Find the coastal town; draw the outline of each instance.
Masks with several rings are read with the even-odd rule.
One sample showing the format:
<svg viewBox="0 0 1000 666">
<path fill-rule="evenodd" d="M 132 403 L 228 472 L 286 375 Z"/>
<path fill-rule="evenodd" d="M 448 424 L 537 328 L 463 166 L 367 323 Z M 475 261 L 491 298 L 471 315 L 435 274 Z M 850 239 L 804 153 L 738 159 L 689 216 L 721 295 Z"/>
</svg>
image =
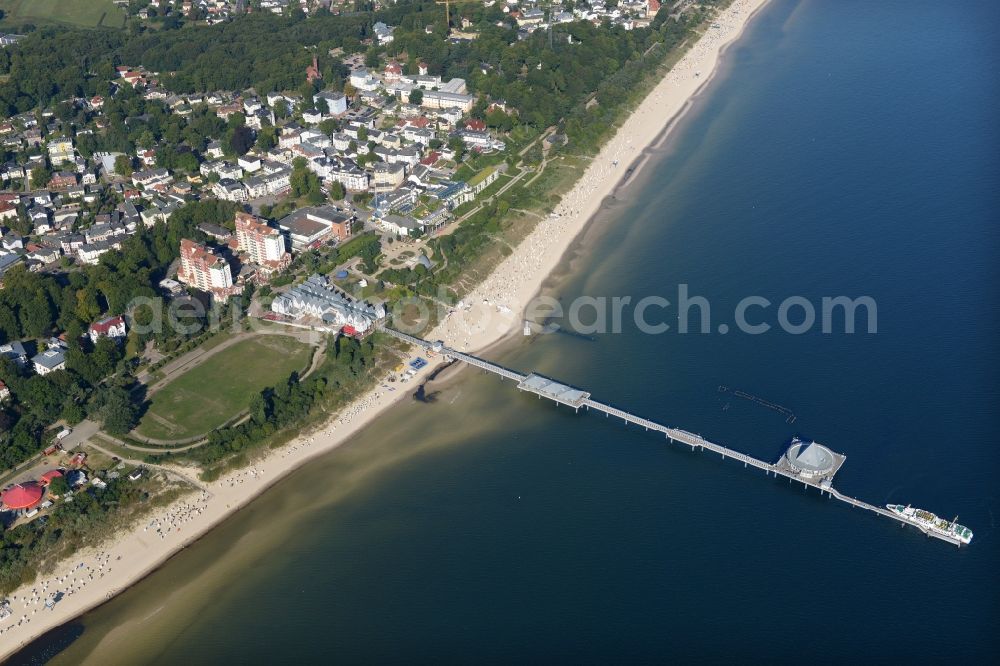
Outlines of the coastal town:
<svg viewBox="0 0 1000 666">
<path fill-rule="evenodd" d="M 0 124 L 4 160 L 0 172 L 0 404 L 4 538 L 50 529 L 65 514 L 90 505 L 132 527 L 117 545 L 100 544 L 79 533 L 72 565 L 44 555 L 4 564 L 0 631 L 24 639 L 38 632 L 37 613 L 65 614 L 107 598 L 171 551 L 218 522 L 297 464 L 334 447 L 406 394 L 404 383 L 422 380 L 440 367 L 441 358 L 423 358 L 378 331 L 399 304 L 413 298 L 441 309 L 430 336 L 462 349 L 476 350 L 517 327 L 519 312 L 611 189 L 712 70 L 722 46 L 735 38 L 760 1 L 740 0 L 722 12 L 688 2 L 534 3 L 484 1 L 436 7 L 437 24 L 367 16 L 361 40 L 321 50 L 306 46 L 285 86 L 186 91 L 177 74 L 141 61 L 117 62 L 88 73 L 87 95 L 55 97 L 39 107 L 10 114 Z M 524 57 L 512 75 L 505 60 L 475 62 L 461 72 L 432 52 L 413 52 L 413 43 L 443 44 L 462 49 L 495 35 L 543 53 L 557 40 L 569 50 L 596 34 L 643 35 L 642 49 L 661 58 L 659 39 L 700 38 L 628 115 L 594 91 L 580 90 L 572 107 L 595 113 L 602 105 L 623 114 L 620 130 L 605 138 L 606 124 L 595 119 L 602 141 L 590 147 L 587 123 L 539 122 L 498 83 L 510 75 L 517 85 L 545 68 L 544 59 Z M 203 30 L 302 11 L 302 25 L 331 19 L 349 8 L 338 2 L 154 2 L 128 4 L 135 21 L 158 25 L 172 16 Z M 155 328 L 152 303 L 185 326 Z M 267 451 L 276 431 L 302 433 L 276 452 Z M 11 31 L 2 49 L 22 49 L 33 37 Z M 41 576 L 36 564 L 55 565 L 55 576 Z"/>
</svg>

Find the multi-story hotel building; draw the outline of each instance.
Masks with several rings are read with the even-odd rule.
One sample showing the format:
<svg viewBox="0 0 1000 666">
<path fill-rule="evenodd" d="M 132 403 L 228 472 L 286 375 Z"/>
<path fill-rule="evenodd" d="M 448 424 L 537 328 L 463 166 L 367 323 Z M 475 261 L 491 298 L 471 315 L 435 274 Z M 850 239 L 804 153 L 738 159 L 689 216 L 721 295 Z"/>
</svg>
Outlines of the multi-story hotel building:
<svg viewBox="0 0 1000 666">
<path fill-rule="evenodd" d="M 269 274 L 286 268 L 291 260 L 291 254 L 287 252 L 285 238 L 278 229 L 270 226 L 263 220 L 253 215 L 237 211 L 235 221 L 238 252 L 244 253 L 249 261 L 261 267 L 265 273 Z"/>
<path fill-rule="evenodd" d="M 230 266 L 225 259 L 206 246 L 189 239 L 182 239 L 180 245 L 180 256 L 181 264 L 177 277 L 180 282 L 210 293 L 221 302 L 225 302 L 229 296 L 237 291 L 233 283 Z"/>
</svg>

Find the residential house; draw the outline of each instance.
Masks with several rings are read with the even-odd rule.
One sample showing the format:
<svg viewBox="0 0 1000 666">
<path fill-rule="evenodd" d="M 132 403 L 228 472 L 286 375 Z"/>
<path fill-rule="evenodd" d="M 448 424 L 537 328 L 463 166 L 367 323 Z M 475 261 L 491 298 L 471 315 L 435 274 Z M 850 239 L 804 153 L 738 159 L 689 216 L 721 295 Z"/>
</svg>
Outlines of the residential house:
<svg viewBox="0 0 1000 666">
<path fill-rule="evenodd" d="M 368 173 L 358 167 L 356 163 L 346 157 L 336 161 L 335 166 L 330 170 L 326 179 L 328 183 L 337 182 L 341 183 L 345 189 L 351 192 L 363 192 L 369 189 L 370 177 Z"/>
<path fill-rule="evenodd" d="M 384 192 L 393 190 L 400 186 L 403 182 L 405 178 L 405 167 L 401 164 L 395 164 L 379 163 L 374 166 L 373 171 L 373 188 L 375 192 Z"/>
<path fill-rule="evenodd" d="M 369 91 L 377 89 L 380 85 L 380 81 L 375 77 L 365 68 L 361 67 L 352 71 L 349 80 L 350 84 L 357 90 L 362 91 L 366 90 Z"/>
<path fill-rule="evenodd" d="M 133 185 L 148 188 L 156 184 L 169 182 L 172 178 L 169 172 L 166 168 L 157 168 L 136 172 L 132 174 L 131 179 Z"/>
<path fill-rule="evenodd" d="M 50 162 L 54 166 L 59 166 L 74 159 L 74 152 L 73 143 L 71 138 L 57 138 L 49 141 L 47 148 Z"/>
<path fill-rule="evenodd" d="M 32 358 L 32 363 L 36 373 L 43 376 L 55 371 L 64 369 L 66 364 L 65 352 L 65 348 L 59 345 L 52 345 L 43 352 L 38 354 Z"/>
<path fill-rule="evenodd" d="M 443 91 L 425 91 L 421 103 L 421 107 L 432 109 L 457 108 L 463 112 L 468 112 L 473 106 L 475 102 L 475 97 L 471 95 L 447 92 Z"/>
<path fill-rule="evenodd" d="M 213 186 L 212 190 L 214 195 L 218 198 L 226 201 L 243 202 L 248 200 L 248 193 L 245 187 L 241 182 L 228 178 L 223 178 Z"/>
<path fill-rule="evenodd" d="M 246 155 L 239 157 L 237 162 L 239 167 L 246 173 L 253 173 L 261 169 L 261 161 L 259 157 L 248 153 Z"/>
<path fill-rule="evenodd" d="M 115 317 L 110 317 L 91 324 L 88 330 L 88 335 L 92 343 L 96 344 L 97 340 L 104 336 L 113 339 L 123 339 L 126 335 L 126 323 L 124 317 L 120 315 Z"/>
<path fill-rule="evenodd" d="M 57 190 L 66 189 L 77 185 L 77 177 L 75 173 L 69 172 L 57 172 L 52 175 L 48 184 L 48 188 Z"/>
<path fill-rule="evenodd" d="M 384 45 L 390 44 L 394 40 L 393 33 L 395 28 L 389 26 L 383 22 L 379 21 L 372 26 L 372 29 L 379 44 Z"/>
<path fill-rule="evenodd" d="M 17 205 L 13 203 L 8 203 L 0 203 L 0 221 L 15 219 L 18 217 Z"/>
<path fill-rule="evenodd" d="M 347 98 L 343 93 L 330 90 L 317 93 L 314 97 L 314 102 L 317 108 L 323 113 L 328 116 L 338 116 L 347 112 L 348 105 Z"/>
<path fill-rule="evenodd" d="M 205 155 L 212 159 L 221 159 L 224 154 L 220 140 L 215 140 L 210 142 L 206 148 Z"/>
<path fill-rule="evenodd" d="M 79 246 L 77 250 L 77 256 L 80 261 L 89 265 L 96 265 L 99 261 L 100 256 L 109 251 L 121 249 L 121 238 L 112 238 L 114 239 L 103 240 L 92 243 L 85 243 Z"/>
<path fill-rule="evenodd" d="M 23 368 L 27 365 L 27 353 L 22 343 L 18 341 L 13 341 L 0 345 L 0 357 L 10 358 L 16 365 Z"/>
</svg>

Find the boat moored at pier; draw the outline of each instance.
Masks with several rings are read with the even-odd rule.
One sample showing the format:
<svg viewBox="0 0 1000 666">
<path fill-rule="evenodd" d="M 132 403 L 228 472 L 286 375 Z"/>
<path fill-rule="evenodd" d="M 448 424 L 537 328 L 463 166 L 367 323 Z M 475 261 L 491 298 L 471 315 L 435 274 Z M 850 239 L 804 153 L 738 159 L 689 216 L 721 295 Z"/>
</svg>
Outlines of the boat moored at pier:
<svg viewBox="0 0 1000 666">
<path fill-rule="evenodd" d="M 954 521 L 948 521 L 940 518 L 934 514 L 925 510 L 897 504 L 887 504 L 886 508 L 902 520 L 912 524 L 926 532 L 930 532 L 950 539 L 954 539 L 963 544 L 970 544 L 974 533 L 968 528 L 958 524 Z"/>
</svg>

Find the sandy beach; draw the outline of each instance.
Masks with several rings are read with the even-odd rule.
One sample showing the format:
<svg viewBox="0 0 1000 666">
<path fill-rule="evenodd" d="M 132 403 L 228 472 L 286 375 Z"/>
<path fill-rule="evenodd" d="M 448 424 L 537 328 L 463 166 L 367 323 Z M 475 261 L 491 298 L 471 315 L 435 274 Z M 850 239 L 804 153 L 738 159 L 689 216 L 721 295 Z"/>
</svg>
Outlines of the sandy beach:
<svg viewBox="0 0 1000 666">
<path fill-rule="evenodd" d="M 5 659 L 38 636 L 103 603 L 130 586 L 263 492 L 267 487 L 311 459 L 333 450 L 405 397 L 442 363 L 437 357 L 407 385 L 395 384 L 392 391 L 384 384 L 372 389 L 314 432 L 293 441 L 250 467 L 223 477 L 148 517 L 114 542 L 80 553 L 59 565 L 54 573 L 8 595 L 13 615 L 0 622 L 0 660 Z M 426 338 L 444 340 L 449 346 L 466 351 L 480 351 L 522 327 L 522 313 L 573 242 L 646 147 L 658 139 L 671 120 L 684 110 L 690 99 L 711 77 L 724 47 L 738 37 L 748 20 L 767 0 L 737 0 L 715 20 L 714 24 L 651 92 L 594 159 L 584 174 L 556 208 L 554 216 L 546 219 L 464 300 L 466 307 L 456 309 Z M 45 598 L 60 592 L 62 597 L 51 610 L 45 608 Z"/>
</svg>

